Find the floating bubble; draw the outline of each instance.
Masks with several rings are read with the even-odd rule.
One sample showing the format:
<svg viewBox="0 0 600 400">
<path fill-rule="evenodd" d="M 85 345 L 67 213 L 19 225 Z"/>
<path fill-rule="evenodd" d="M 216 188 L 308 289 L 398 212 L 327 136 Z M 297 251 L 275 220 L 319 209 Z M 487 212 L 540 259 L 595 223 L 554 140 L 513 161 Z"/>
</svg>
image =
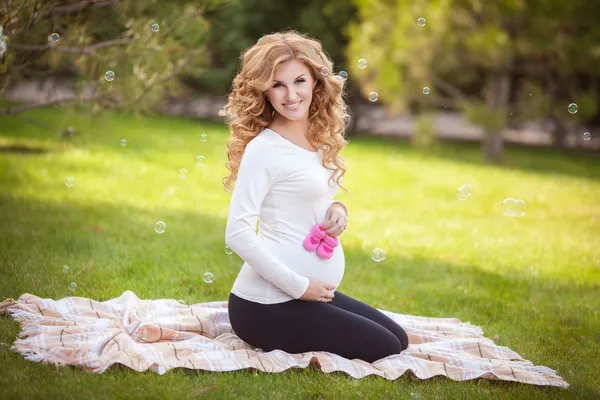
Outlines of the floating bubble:
<svg viewBox="0 0 600 400">
<path fill-rule="evenodd" d="M 123 148 L 124 147 L 127 145 L 127 141 L 126 139 L 122 139 L 120 142 L 120 144 Z"/>
<path fill-rule="evenodd" d="M 423 94 L 428 95 L 430 92 L 430 88 L 426 86 L 423 89 Z"/>
<path fill-rule="evenodd" d="M 188 173 L 187 169 L 183 168 L 179 170 L 179 178 L 182 179 L 186 179 L 187 177 L 187 173 Z"/>
<path fill-rule="evenodd" d="M 178 300 L 178 302 L 177 300 L 178 304 L 183 305 L 185 305 L 185 302 L 182 300 Z"/>
<path fill-rule="evenodd" d="M 52 43 L 56 43 L 59 42 L 60 38 L 60 35 L 57 33 L 53 33 L 48 36 L 48 41 Z"/>
<path fill-rule="evenodd" d="M 161 221 L 158 221 L 155 226 L 155 232 L 159 234 L 160 234 L 164 233 L 166 229 L 166 225 L 165 222 Z"/>
<path fill-rule="evenodd" d="M 512 217 L 523 217 L 526 213 L 526 204 L 523 200 L 519 200 L 512 198 L 506 198 L 502 203 L 502 212 L 505 216 Z"/>
<path fill-rule="evenodd" d="M 46 176 L 47 174 L 47 168 L 46 170 L 45 168 L 41 170 L 41 174 L 42 176 Z"/>
<path fill-rule="evenodd" d="M 214 275 L 212 273 L 208 272 L 207 271 L 204 275 L 204 282 L 208 283 L 212 283 L 214 279 Z"/>
<path fill-rule="evenodd" d="M 360 69 L 362 69 L 366 68 L 367 64 L 367 61 L 364 59 L 359 59 L 358 62 L 358 68 Z"/>
<path fill-rule="evenodd" d="M 109 70 L 105 72 L 105 80 L 109 82 L 113 81 L 115 78 L 115 73 L 111 70 Z"/>
<path fill-rule="evenodd" d="M 231 255 L 233 252 L 233 251 L 229 246 L 225 246 L 224 250 L 227 255 Z"/>
<path fill-rule="evenodd" d="M 66 265 L 64 265 L 62 269 L 63 274 L 64 273 L 67 273 L 69 269 L 70 268 Z"/>
<path fill-rule="evenodd" d="M 378 262 L 380 262 L 386 259 L 386 251 L 382 249 L 378 248 L 375 248 L 372 252 L 372 257 L 373 261 Z"/>
<path fill-rule="evenodd" d="M 573 114 L 577 113 L 578 109 L 578 108 L 577 104 L 573 103 L 570 103 L 568 107 L 568 109 L 569 113 Z"/>
<path fill-rule="evenodd" d="M 75 291 L 77 287 L 77 284 L 75 282 L 71 282 L 69 286 L 69 288 L 71 291 Z"/>
<path fill-rule="evenodd" d="M 348 76 L 347 72 L 345 71 L 342 71 L 338 72 L 337 76 L 344 81 L 347 80 Z"/>
<path fill-rule="evenodd" d="M 372 102 L 374 102 L 378 100 L 378 94 L 375 92 L 371 92 L 369 95 L 369 100 Z"/>
<path fill-rule="evenodd" d="M 206 142 L 208 138 L 208 135 L 206 134 L 202 134 L 200 137 L 200 141 L 202 142 Z"/>
<path fill-rule="evenodd" d="M 422 17 L 418 18 L 417 22 L 418 26 L 422 27 L 426 25 L 426 19 Z"/>
<path fill-rule="evenodd" d="M 197 156 L 195 162 L 196 166 L 204 166 L 205 161 L 205 157 L 200 155 L 201 156 Z"/>
<path fill-rule="evenodd" d="M 585 132 L 583 135 L 583 139 L 586 140 L 590 140 L 591 138 L 591 133 L 589 132 Z"/>
<path fill-rule="evenodd" d="M 322 75 L 324 76 L 328 75 L 330 71 L 328 67 L 322 67 L 321 72 Z"/>
<path fill-rule="evenodd" d="M 157 33 L 158 32 L 160 28 L 158 23 L 153 23 L 151 26 L 151 30 L 153 33 Z"/>
<path fill-rule="evenodd" d="M 465 200 L 472 195 L 472 186 L 468 184 L 465 184 L 458 188 L 456 192 L 456 196 L 458 200 Z"/>
<path fill-rule="evenodd" d="M 75 183 L 75 179 L 72 177 L 67 177 L 65 180 L 65 185 L 68 187 L 73 187 Z"/>
</svg>

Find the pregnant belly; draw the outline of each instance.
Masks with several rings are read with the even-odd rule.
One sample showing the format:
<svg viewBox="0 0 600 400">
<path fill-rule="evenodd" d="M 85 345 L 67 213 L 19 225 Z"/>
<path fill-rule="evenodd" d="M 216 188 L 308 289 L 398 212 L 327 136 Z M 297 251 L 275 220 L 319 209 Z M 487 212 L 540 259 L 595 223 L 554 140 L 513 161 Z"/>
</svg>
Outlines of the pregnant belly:
<svg viewBox="0 0 600 400">
<path fill-rule="evenodd" d="M 308 278 L 321 281 L 338 286 L 341 282 L 344 274 L 345 266 L 345 260 L 343 248 L 341 244 L 335 247 L 332 257 L 328 259 L 323 259 L 318 256 L 315 251 L 309 252 L 301 244 L 291 243 L 279 245 L 279 259 L 286 265 L 297 273 Z"/>
</svg>

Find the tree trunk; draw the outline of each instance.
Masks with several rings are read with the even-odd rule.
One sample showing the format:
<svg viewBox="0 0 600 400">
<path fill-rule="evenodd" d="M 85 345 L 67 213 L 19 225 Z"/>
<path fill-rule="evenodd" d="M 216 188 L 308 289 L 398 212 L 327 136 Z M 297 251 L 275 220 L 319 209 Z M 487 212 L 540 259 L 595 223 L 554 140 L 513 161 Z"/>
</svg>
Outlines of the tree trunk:
<svg viewBox="0 0 600 400">
<path fill-rule="evenodd" d="M 509 100 L 511 85 L 511 78 L 509 72 L 498 72 L 492 71 L 489 78 L 486 96 L 486 104 L 489 111 L 493 114 L 502 113 L 506 113 Z M 487 128 L 481 146 L 485 160 L 494 163 L 501 163 L 503 160 L 504 150 L 502 133 L 505 125 L 504 122 L 500 124 L 492 124 L 495 126 L 491 129 Z M 500 118 L 499 121 L 505 121 L 505 118 Z"/>
<path fill-rule="evenodd" d="M 349 94 L 346 99 L 346 104 L 351 114 L 350 123 L 346 126 L 345 131 L 347 137 L 353 137 L 356 133 L 356 126 L 358 115 L 358 106 L 361 102 L 360 93 L 360 89 L 353 85 L 349 87 Z"/>
<path fill-rule="evenodd" d="M 551 132 L 552 136 L 553 144 L 560 148 L 567 148 L 566 138 L 567 140 L 567 129 L 566 125 L 563 120 L 555 116 L 551 116 L 552 126 Z"/>
</svg>

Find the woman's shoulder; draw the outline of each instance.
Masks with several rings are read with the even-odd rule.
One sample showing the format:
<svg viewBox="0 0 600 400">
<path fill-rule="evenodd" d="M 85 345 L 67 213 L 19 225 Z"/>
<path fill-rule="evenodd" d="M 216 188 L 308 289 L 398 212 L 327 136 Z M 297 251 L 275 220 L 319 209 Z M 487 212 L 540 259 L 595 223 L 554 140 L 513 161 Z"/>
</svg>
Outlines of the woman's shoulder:
<svg viewBox="0 0 600 400">
<path fill-rule="evenodd" d="M 257 156 L 268 156 L 271 158 L 281 152 L 277 151 L 280 147 L 280 144 L 272 131 L 267 128 L 265 128 L 258 133 L 258 135 L 251 139 L 246 146 L 244 153 L 248 153 L 250 152 Z"/>
<path fill-rule="evenodd" d="M 252 148 L 264 150 L 268 149 L 273 150 L 278 144 L 277 138 L 274 136 L 276 133 L 267 128 L 263 128 L 254 138 L 253 137 L 247 145 L 247 149 Z"/>
</svg>

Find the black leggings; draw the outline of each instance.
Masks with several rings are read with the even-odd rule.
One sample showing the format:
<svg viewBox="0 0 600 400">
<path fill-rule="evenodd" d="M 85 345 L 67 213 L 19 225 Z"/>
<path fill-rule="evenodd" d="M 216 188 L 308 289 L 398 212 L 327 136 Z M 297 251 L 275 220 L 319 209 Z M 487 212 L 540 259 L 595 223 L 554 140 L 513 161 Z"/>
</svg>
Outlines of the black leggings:
<svg viewBox="0 0 600 400">
<path fill-rule="evenodd" d="M 330 303 L 298 300 L 296 299 L 282 303 L 269 305 L 248 301 L 230 293 L 228 305 L 229 318 L 234 333 L 245 342 L 266 352 L 278 349 L 293 354 L 314 351 L 327 351 L 349 359 L 357 358 L 370 363 L 394 354 L 398 354 L 408 347 L 408 336 L 402 327 L 378 310 L 336 290 L 334 299 Z"/>
</svg>

